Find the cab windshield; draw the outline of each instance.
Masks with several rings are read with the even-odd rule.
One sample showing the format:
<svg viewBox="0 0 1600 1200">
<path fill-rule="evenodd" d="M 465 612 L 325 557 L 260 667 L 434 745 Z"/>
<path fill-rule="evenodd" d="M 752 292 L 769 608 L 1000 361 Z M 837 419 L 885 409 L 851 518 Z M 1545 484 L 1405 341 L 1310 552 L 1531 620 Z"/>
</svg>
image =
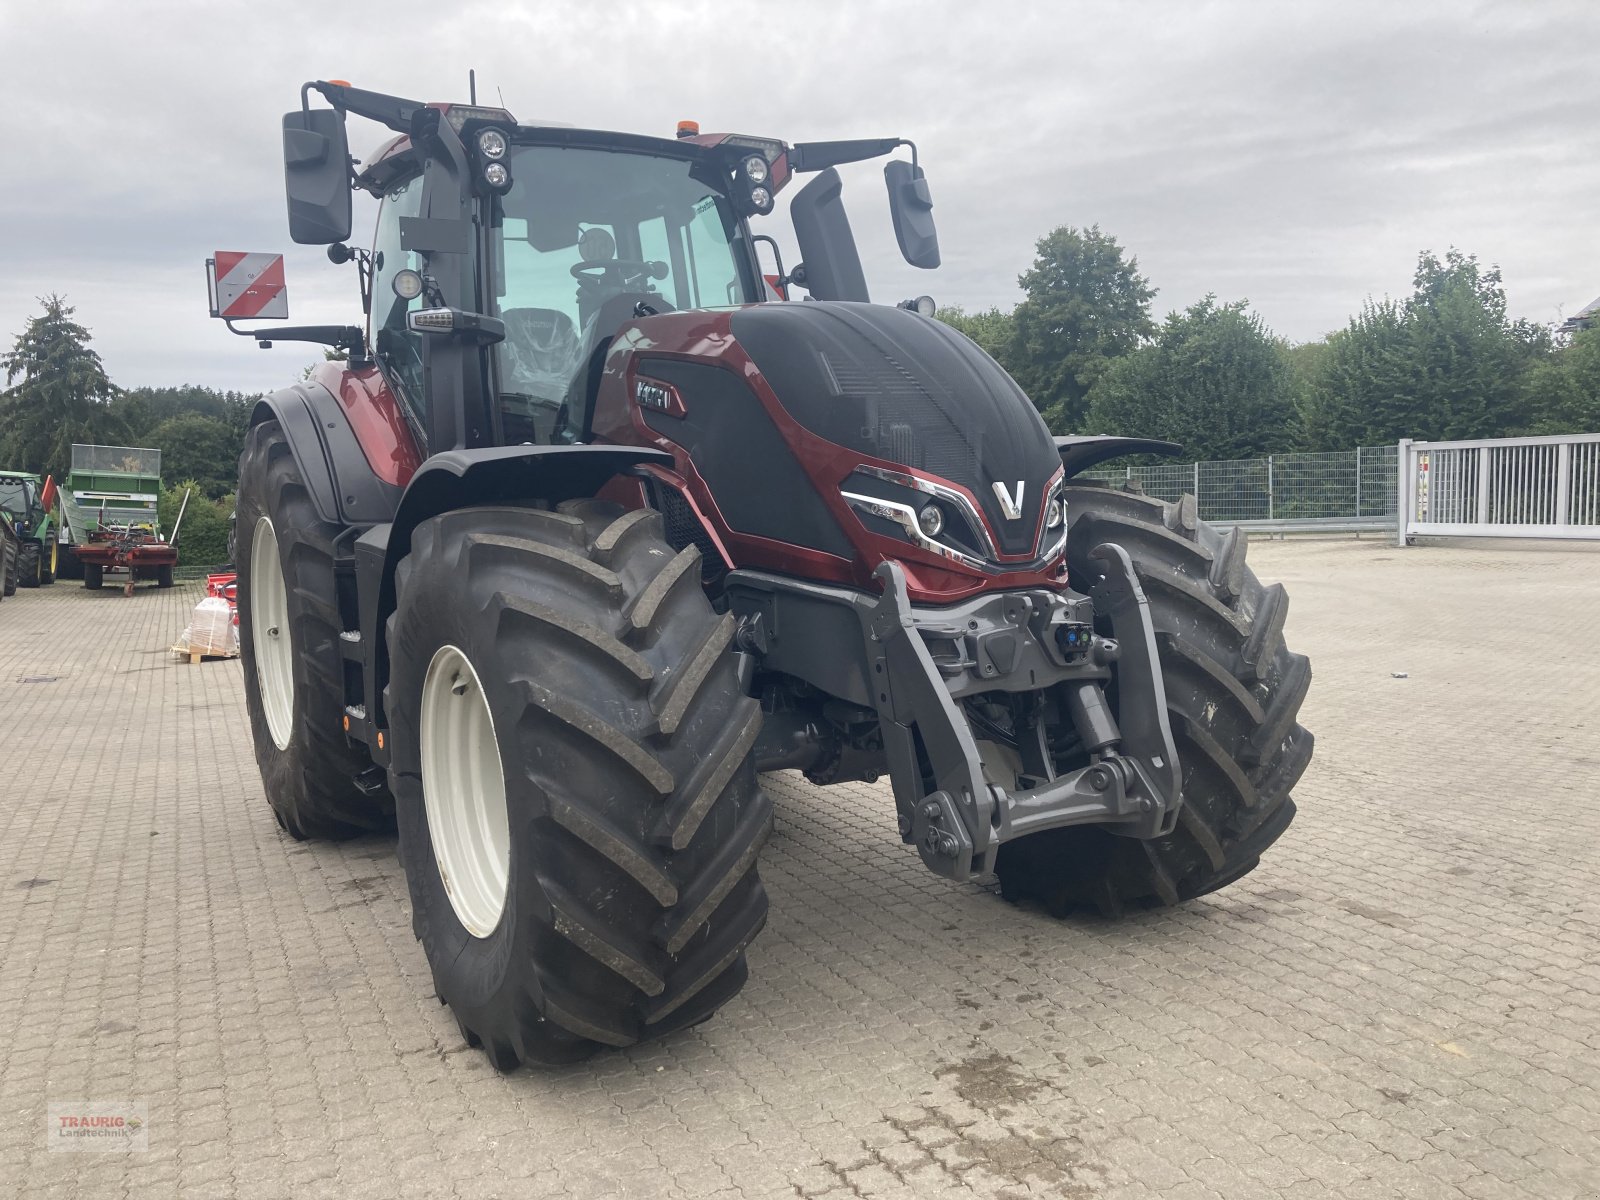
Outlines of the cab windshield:
<svg viewBox="0 0 1600 1200">
<path fill-rule="evenodd" d="M 27 485 L 23 480 L 0 480 L 0 508 L 18 519 L 25 519 L 29 514 L 31 506 Z"/>
<path fill-rule="evenodd" d="M 582 434 L 606 341 L 637 312 L 735 306 L 760 300 L 742 227 L 713 170 L 688 159 L 629 152 L 549 146 L 513 146 L 509 160 L 514 185 L 492 205 L 493 282 L 497 311 L 506 328 L 505 340 L 494 347 L 506 441 L 545 443 L 576 440 Z"/>
</svg>

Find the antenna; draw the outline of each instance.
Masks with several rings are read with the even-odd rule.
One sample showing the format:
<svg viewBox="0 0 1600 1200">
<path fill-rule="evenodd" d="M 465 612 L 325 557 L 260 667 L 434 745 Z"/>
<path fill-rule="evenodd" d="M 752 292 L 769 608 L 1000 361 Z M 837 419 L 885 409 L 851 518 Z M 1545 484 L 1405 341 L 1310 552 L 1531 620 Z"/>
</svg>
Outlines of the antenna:
<svg viewBox="0 0 1600 1200">
<path fill-rule="evenodd" d="M 475 70 L 469 69 L 469 103 L 473 106 L 477 105 L 475 74 Z"/>
</svg>

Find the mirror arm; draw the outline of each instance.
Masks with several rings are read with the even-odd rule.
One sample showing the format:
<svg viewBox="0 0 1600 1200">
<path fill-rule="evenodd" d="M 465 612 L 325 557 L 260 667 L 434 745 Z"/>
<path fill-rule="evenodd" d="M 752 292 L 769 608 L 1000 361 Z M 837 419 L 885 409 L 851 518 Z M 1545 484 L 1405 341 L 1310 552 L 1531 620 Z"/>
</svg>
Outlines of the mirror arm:
<svg viewBox="0 0 1600 1200">
<path fill-rule="evenodd" d="M 275 329 L 264 327 L 253 329 L 236 328 L 232 319 L 224 318 L 224 325 L 234 334 L 255 339 L 261 348 L 269 349 L 274 341 L 299 341 L 323 344 L 347 351 L 351 366 L 359 368 L 371 364 L 367 355 L 363 331 L 355 326 L 324 325 L 310 326 L 291 326 Z"/>
<path fill-rule="evenodd" d="M 324 81 L 304 83 L 301 90 L 303 110 L 309 111 L 309 93 L 315 89 L 336 109 L 342 113 L 347 112 L 375 121 L 398 133 L 407 134 L 411 132 L 412 123 L 418 112 L 428 108 L 424 103 Z"/>
<path fill-rule="evenodd" d="M 863 139 L 840 142 L 799 143 L 788 149 L 788 163 L 795 174 L 824 170 L 829 167 L 879 158 L 892 153 L 902 145 L 911 145 L 914 165 L 916 161 L 916 150 L 913 143 L 901 138 Z"/>
</svg>

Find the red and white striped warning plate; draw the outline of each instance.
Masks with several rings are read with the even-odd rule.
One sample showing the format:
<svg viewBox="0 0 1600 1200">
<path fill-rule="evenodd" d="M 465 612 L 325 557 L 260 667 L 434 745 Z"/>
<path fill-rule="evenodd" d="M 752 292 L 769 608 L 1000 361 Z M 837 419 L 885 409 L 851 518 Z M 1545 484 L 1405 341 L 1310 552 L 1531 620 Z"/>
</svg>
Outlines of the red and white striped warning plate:
<svg viewBox="0 0 1600 1200">
<path fill-rule="evenodd" d="M 219 251 L 214 254 L 217 315 L 224 318 L 284 319 L 288 317 L 287 297 L 283 256 L 274 254 Z"/>
</svg>

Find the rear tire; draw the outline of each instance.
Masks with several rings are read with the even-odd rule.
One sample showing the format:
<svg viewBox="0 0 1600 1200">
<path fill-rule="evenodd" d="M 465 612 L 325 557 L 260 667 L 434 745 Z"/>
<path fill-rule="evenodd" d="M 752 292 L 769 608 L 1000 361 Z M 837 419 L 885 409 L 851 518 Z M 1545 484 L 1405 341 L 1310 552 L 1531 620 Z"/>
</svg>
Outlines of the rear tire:
<svg viewBox="0 0 1600 1200">
<path fill-rule="evenodd" d="M 94 563 L 83 563 L 83 578 L 85 588 L 89 590 L 99 590 L 103 587 L 104 577 L 104 570 L 103 565 Z"/>
<path fill-rule="evenodd" d="M 241 457 L 238 502 L 240 520 L 237 601 L 240 653 L 253 740 L 266 794 L 279 825 L 295 839 L 320 838 L 338 840 L 393 826 L 392 804 L 385 795 L 368 796 L 355 785 L 355 777 L 373 765 L 365 748 L 350 744 L 344 733 L 343 661 L 338 640 L 342 626 L 337 607 L 333 545 L 338 528 L 320 519 L 279 424 L 268 420 L 251 428 Z M 270 676 L 285 694 L 274 718 L 284 742 L 280 747 L 269 722 L 256 643 L 252 556 L 257 527 L 264 520 L 273 532 L 277 553 L 265 564 L 281 571 L 278 581 L 262 580 L 263 589 L 281 582 L 285 615 L 277 635 L 263 629 L 265 637 L 287 637 L 289 649 L 282 673 Z"/>
<path fill-rule="evenodd" d="M 497 1068 L 571 1062 L 606 1046 L 625 1046 L 698 1023 L 735 995 L 748 976 L 744 950 L 766 922 L 767 902 L 755 862 L 772 826 L 772 804 L 758 786 L 751 751 L 760 726 L 760 709 L 737 685 L 730 618 L 716 616 L 700 588 L 697 550 L 677 555 L 663 541 L 658 514 L 584 500 L 551 512 L 505 507 L 458 509 L 418 525 L 396 578 L 397 609 L 389 624 L 390 683 L 385 693 L 393 750 L 390 773 L 414 918 L 439 998 L 452 1006 L 467 1044 L 479 1044 Z M 454 823 L 460 787 L 444 766 L 423 763 L 449 700 L 429 670 L 434 662 L 452 664 L 454 685 L 488 705 L 499 769 L 466 805 L 498 816 Z M 479 872 L 462 829 L 497 828 L 504 860 Z M 485 917 L 477 881 L 498 872 Z M 445 884 L 441 862 L 453 864 L 455 884 Z"/>
<path fill-rule="evenodd" d="M 19 586 L 26 588 L 35 588 L 40 586 L 42 582 L 40 545 L 34 541 L 26 541 L 21 546 L 18 557 L 17 572 Z"/>
<path fill-rule="evenodd" d="M 7 534 L 0 534 L 0 597 L 9 597 L 15 593 L 18 570 L 17 561 L 18 544 L 16 540 Z"/>
<path fill-rule="evenodd" d="M 1064 492 L 1072 523 L 1067 550 L 1071 585 L 1085 592 L 1103 572 L 1087 555 L 1100 542 L 1116 542 L 1128 551 L 1149 601 L 1165 680 L 1169 717 L 1183 771 L 1183 802 L 1177 826 L 1171 836 L 1141 842 L 1091 826 L 1048 831 L 1001 846 L 996 865 L 1004 896 L 1039 901 L 1058 916 L 1083 907 L 1118 916 L 1125 907 L 1178 903 L 1218 889 L 1247 874 L 1288 826 L 1296 811 L 1290 793 L 1312 756 L 1313 736 L 1296 722 L 1311 676 L 1307 657 L 1289 652 L 1281 635 L 1289 600 L 1281 584 L 1263 586 L 1245 564 L 1247 541 L 1242 531 L 1222 532 L 1198 520 L 1192 495 L 1168 504 L 1140 494 L 1070 480 Z"/>
</svg>

